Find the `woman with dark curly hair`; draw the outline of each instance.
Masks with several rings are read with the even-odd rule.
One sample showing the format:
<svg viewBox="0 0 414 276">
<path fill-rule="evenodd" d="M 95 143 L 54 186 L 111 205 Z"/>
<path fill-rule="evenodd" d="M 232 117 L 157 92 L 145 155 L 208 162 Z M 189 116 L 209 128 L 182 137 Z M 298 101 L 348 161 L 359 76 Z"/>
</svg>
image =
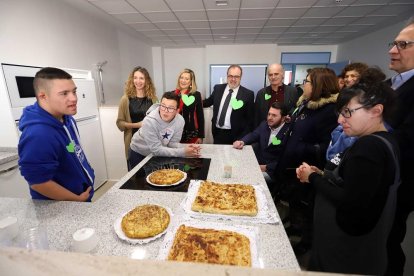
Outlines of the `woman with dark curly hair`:
<svg viewBox="0 0 414 276">
<path fill-rule="evenodd" d="M 158 101 L 156 95 L 155 88 L 148 72 L 144 67 L 135 67 L 129 75 L 128 79 L 125 85 L 124 94 L 120 101 L 118 112 L 118 116 L 116 124 L 120 131 L 124 131 L 124 138 L 126 159 L 128 160 L 128 152 L 133 134 L 142 126 L 142 122 L 145 116 L 147 111 L 152 104 Z"/>
<path fill-rule="evenodd" d="M 396 192 L 399 185 L 399 154 L 398 145 L 392 134 L 387 131 L 384 122 L 390 119 L 395 105 L 395 96 L 392 89 L 384 82 L 385 76 L 379 69 L 371 68 L 365 71 L 358 84 L 344 90 L 340 94 L 337 101 L 338 121 L 343 127 L 344 132 L 349 136 L 358 137 L 355 143 L 339 156 L 339 165 L 333 169 L 326 167 L 324 171 L 305 162 L 296 169 L 297 178 L 303 183 L 310 183 L 316 190 L 313 227 L 314 231 L 311 265 L 308 269 L 329 272 L 377 275 L 384 275 L 387 264 L 387 255 L 386 244 L 394 218 L 396 202 Z"/>
<path fill-rule="evenodd" d="M 345 66 L 341 74 L 342 75 L 344 79 L 344 83 L 345 87 L 350 87 L 358 82 L 361 76 L 368 67 L 368 65 L 364 63 L 359 62 L 355 62 Z"/>
</svg>

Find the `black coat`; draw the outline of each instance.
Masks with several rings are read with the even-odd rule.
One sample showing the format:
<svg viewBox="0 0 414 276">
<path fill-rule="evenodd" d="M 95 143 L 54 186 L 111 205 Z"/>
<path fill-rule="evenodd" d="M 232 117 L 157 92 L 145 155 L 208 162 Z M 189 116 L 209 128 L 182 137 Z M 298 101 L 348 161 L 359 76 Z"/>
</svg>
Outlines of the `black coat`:
<svg viewBox="0 0 414 276">
<path fill-rule="evenodd" d="M 184 117 L 185 123 L 184 130 L 191 131 L 198 130 L 198 136 L 199 138 L 203 138 L 205 137 L 204 116 L 201 96 L 200 92 L 196 91 L 196 92 L 188 94 L 190 96 L 194 96 L 195 98 L 194 102 L 191 105 L 187 106 L 183 103 L 183 108 L 184 109 L 180 110 L 180 114 Z M 196 126 L 197 123 L 198 129 Z M 180 96 L 181 98 L 181 93 Z"/>
<path fill-rule="evenodd" d="M 258 147 L 255 153 L 257 158 L 260 165 L 266 165 L 266 167 L 268 174 L 272 174 L 276 166 L 282 150 L 285 145 L 287 140 L 287 136 L 289 129 L 289 124 L 285 123 L 279 131 L 276 137 L 280 142 L 280 144 L 274 145 L 272 143 L 268 144 L 269 139 L 270 135 L 270 129 L 267 123 L 267 121 L 263 121 L 254 131 L 248 134 L 241 139 L 245 144 L 249 144 L 258 143 Z"/>
<path fill-rule="evenodd" d="M 303 108 L 295 113 L 292 117 L 290 136 L 278 166 L 277 170 L 282 171 L 288 168 L 297 168 L 303 161 L 323 169 L 326 162 L 325 156 L 331 137 L 331 133 L 337 125 L 337 116 L 335 112 L 335 105 L 338 94 L 334 94 L 329 98 L 321 98 L 318 102 L 312 101 L 308 102 Z M 303 97 L 298 100 L 301 102 Z"/>
<path fill-rule="evenodd" d="M 401 152 L 401 178 L 402 182 L 399 191 L 399 196 L 402 203 L 410 206 L 411 210 L 414 210 L 414 201 L 411 199 L 414 192 L 414 177 L 411 171 L 412 170 L 411 166 L 414 162 L 414 86 L 414 75 L 396 90 L 397 96 L 397 109 L 392 120 L 388 122 L 393 128 L 393 134 L 396 138 Z"/>
</svg>

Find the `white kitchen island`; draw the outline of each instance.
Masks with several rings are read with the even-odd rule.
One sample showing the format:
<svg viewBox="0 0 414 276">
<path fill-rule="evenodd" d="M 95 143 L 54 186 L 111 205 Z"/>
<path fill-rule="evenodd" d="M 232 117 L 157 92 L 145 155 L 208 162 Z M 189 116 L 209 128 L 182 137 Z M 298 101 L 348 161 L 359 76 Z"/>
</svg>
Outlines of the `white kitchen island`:
<svg viewBox="0 0 414 276">
<path fill-rule="evenodd" d="M 98 246 L 89 254 L 108 256 L 122 256 L 134 259 L 157 259 L 160 247 L 163 245 L 164 237 L 143 245 L 132 245 L 119 239 L 114 230 L 113 223 L 123 214 L 138 205 L 149 203 L 156 204 L 170 208 L 173 213 L 172 223 L 179 223 L 184 212 L 180 205 L 187 193 L 179 192 L 147 191 L 119 189 L 149 158 L 148 156 L 144 161 L 127 174 L 96 202 L 92 203 L 64 202 L 9 198 L 0 198 L 0 218 L 11 216 L 17 217 L 20 231 L 23 232 L 30 228 L 40 226 L 47 232 L 49 250 L 72 252 L 71 244 L 73 232 L 81 228 L 88 227 L 96 229 L 99 239 Z M 261 186 L 269 203 L 270 209 L 279 217 L 251 147 L 247 146 L 242 150 L 235 150 L 231 146 L 215 145 L 202 145 L 202 158 L 211 158 L 211 162 L 208 175 L 209 180 L 220 182 L 253 184 Z M 273 224 L 242 223 L 235 221 L 221 221 L 220 223 L 231 225 L 244 225 L 255 227 L 259 230 L 257 239 L 258 255 L 260 268 L 266 268 L 298 271 L 300 269 L 282 224 L 281 223 Z M 232 165 L 232 178 L 223 178 L 223 165 Z"/>
</svg>

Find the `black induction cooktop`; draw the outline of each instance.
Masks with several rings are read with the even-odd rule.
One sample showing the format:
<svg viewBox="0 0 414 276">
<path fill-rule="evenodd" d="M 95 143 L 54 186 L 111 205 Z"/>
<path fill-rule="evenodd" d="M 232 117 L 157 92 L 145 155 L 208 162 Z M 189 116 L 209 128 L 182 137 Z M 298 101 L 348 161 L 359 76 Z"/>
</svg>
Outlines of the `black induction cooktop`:
<svg viewBox="0 0 414 276">
<path fill-rule="evenodd" d="M 125 184 L 120 187 L 120 189 L 143 190 L 169 191 L 178 192 L 187 192 L 189 184 L 191 179 L 206 180 L 211 160 L 208 158 L 191 158 L 169 157 L 156 157 L 154 156 L 128 180 Z M 187 173 L 187 177 L 185 181 L 176 186 L 164 187 L 153 186 L 146 181 L 146 177 L 155 170 L 164 169 L 166 168 L 179 169 Z"/>
</svg>

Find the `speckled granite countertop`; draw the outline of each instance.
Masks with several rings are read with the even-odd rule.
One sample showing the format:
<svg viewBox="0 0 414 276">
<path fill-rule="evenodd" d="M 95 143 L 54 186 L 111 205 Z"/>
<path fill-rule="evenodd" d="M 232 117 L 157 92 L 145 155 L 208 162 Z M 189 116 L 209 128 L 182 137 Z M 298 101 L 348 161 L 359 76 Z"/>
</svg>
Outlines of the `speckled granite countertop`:
<svg viewBox="0 0 414 276">
<path fill-rule="evenodd" d="M 0 266 L 2 269 L 2 276 L 30 275 L 33 276 L 48 276 L 63 275 L 68 276 L 89 275 L 112 276 L 126 275 L 173 276 L 195 276 L 263 276 L 337 276 L 345 274 L 339 274 L 304 271 L 294 271 L 267 269 L 244 268 L 232 266 L 210 265 L 193 263 L 175 262 L 163 262 L 151 260 L 134 260 L 127 258 L 100 256 L 96 256 L 78 253 L 49 251 L 31 251 L 23 249 L 11 248 L 0 248 Z"/>
<path fill-rule="evenodd" d="M 127 174 L 96 202 L 92 203 L 64 202 L 9 198 L 0 198 L 0 219 L 9 216 L 17 216 L 20 232 L 39 225 L 46 229 L 50 249 L 60 251 L 71 251 L 72 234 L 77 230 L 84 227 L 91 227 L 96 229 L 99 240 L 98 245 L 90 254 L 109 256 L 122 256 L 139 259 L 156 259 L 160 248 L 163 243 L 163 237 L 144 245 L 131 245 L 119 239 L 114 231 L 113 224 L 117 218 L 137 205 L 151 203 L 169 207 L 174 214 L 172 224 L 180 221 L 183 211 L 180 204 L 187 193 L 131 190 L 118 189 L 142 166 L 139 165 Z M 261 185 L 264 189 L 272 210 L 277 213 L 264 179 L 256 161 L 252 148 L 248 146 L 241 150 L 234 149 L 230 146 L 202 145 L 202 158 L 211 158 L 208 180 L 232 183 L 248 183 Z M 258 255 L 261 268 L 283 269 L 299 271 L 300 269 L 282 224 L 250 224 L 259 228 L 258 243 Z M 223 178 L 223 166 L 230 163 L 233 167 L 233 178 Z M 225 224 L 234 225 L 242 224 L 240 222 L 226 221 Z M 148 156 L 143 163 L 149 158 Z"/>
<path fill-rule="evenodd" d="M 15 160 L 19 159 L 18 158 L 17 148 L 9 147 L 0 147 L 0 165 Z"/>
</svg>

